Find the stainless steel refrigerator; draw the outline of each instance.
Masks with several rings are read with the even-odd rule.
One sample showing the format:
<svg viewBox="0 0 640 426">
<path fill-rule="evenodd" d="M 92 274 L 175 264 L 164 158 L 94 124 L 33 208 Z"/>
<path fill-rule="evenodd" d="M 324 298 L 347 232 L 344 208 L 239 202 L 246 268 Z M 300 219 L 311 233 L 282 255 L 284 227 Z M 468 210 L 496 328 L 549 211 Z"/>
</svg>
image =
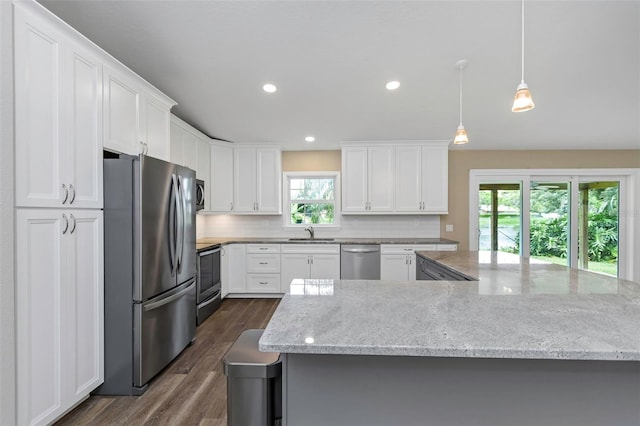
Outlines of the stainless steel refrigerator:
<svg viewBox="0 0 640 426">
<path fill-rule="evenodd" d="M 195 172 L 190 169 L 143 155 L 136 157 L 122 155 L 116 158 L 104 158 L 105 287 L 105 382 L 95 393 L 115 395 L 140 395 L 145 391 L 149 381 L 178 355 L 195 338 L 195 281 L 196 277 L 195 220 Z"/>
</svg>

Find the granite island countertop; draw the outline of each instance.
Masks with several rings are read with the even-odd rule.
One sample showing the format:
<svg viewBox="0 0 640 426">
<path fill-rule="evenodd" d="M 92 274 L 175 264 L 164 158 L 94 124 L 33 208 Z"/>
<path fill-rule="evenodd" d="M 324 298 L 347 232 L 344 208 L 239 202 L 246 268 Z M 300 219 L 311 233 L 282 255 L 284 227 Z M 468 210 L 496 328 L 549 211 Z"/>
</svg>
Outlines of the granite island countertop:
<svg viewBox="0 0 640 426">
<path fill-rule="evenodd" d="M 460 252 L 421 252 L 417 254 L 436 260 L 443 265 L 478 279 L 478 281 L 417 281 L 295 280 L 277 308 L 260 341 L 260 350 L 286 353 L 488 358 L 588 360 L 640 360 L 640 283 L 623 280 L 503 253 Z"/>
</svg>

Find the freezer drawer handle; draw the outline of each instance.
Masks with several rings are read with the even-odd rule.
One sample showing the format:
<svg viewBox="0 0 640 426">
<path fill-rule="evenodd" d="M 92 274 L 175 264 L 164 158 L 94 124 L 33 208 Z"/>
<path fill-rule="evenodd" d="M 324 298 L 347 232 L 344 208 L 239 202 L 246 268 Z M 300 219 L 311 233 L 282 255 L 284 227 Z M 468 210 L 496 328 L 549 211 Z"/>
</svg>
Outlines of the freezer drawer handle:
<svg viewBox="0 0 640 426">
<path fill-rule="evenodd" d="M 192 290 L 194 284 L 193 283 L 186 288 L 162 300 L 145 305 L 143 310 L 146 312 L 159 308 L 172 302 L 180 298 Z"/>
<path fill-rule="evenodd" d="M 199 309 L 203 308 L 216 301 L 220 296 L 220 292 L 218 291 L 207 301 L 199 305 L 198 306 Z"/>
</svg>

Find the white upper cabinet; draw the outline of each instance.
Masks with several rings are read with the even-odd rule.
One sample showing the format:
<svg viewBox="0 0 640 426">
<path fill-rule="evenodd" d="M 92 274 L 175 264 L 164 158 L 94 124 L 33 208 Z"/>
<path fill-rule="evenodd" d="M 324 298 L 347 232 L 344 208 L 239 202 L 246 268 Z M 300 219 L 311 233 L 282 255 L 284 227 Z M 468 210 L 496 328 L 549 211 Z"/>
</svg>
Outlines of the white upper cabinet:
<svg viewBox="0 0 640 426">
<path fill-rule="evenodd" d="M 115 152 L 133 155 L 144 154 L 168 161 L 170 150 L 170 110 L 176 103 L 132 72 L 115 62 L 104 66 L 104 148 Z"/>
<path fill-rule="evenodd" d="M 422 190 L 423 212 L 444 214 L 448 214 L 448 145 L 442 146 L 422 146 Z"/>
<path fill-rule="evenodd" d="M 140 108 L 141 110 L 141 93 L 134 81 L 126 74 L 104 65 L 104 147 L 115 152 L 136 155 L 144 151 L 144 146 L 142 142 Z"/>
<path fill-rule="evenodd" d="M 259 148 L 243 147 L 234 149 L 233 174 L 233 201 L 232 212 L 239 213 L 281 214 L 281 153 L 279 148 L 271 147 Z"/>
<path fill-rule="evenodd" d="M 345 144 L 342 149 L 342 213 L 363 214 L 371 213 L 378 214 L 446 214 L 448 210 L 448 142 L 426 142 L 404 142 L 397 145 L 379 145 Z"/>
<path fill-rule="evenodd" d="M 371 213 L 392 212 L 394 208 L 393 183 L 394 167 L 394 146 L 380 145 L 376 146 L 351 146 L 342 148 L 342 213 Z"/>
<path fill-rule="evenodd" d="M 170 161 L 170 109 L 172 105 L 167 103 L 150 93 L 146 93 L 143 97 L 142 122 L 145 131 L 141 132 L 145 137 L 143 138 L 145 154 L 166 161 Z"/>
<path fill-rule="evenodd" d="M 170 125 L 171 145 L 170 154 L 170 161 L 177 164 L 190 168 L 196 172 L 196 177 L 205 181 L 206 186 L 210 175 L 210 157 L 209 146 L 211 139 L 207 136 L 179 118 L 171 114 Z"/>
<path fill-rule="evenodd" d="M 434 144 L 432 145 L 400 145 L 395 148 L 396 155 L 395 192 L 396 212 L 401 213 L 419 213 L 446 214 L 448 210 L 448 144 Z"/>
<path fill-rule="evenodd" d="M 216 212 L 231 212 L 233 209 L 233 157 L 234 159 L 233 149 L 229 143 L 215 143 L 211 145 L 211 171 L 211 184 L 208 185 L 211 202 L 211 211 Z"/>
<path fill-rule="evenodd" d="M 16 207 L 63 207 L 102 208 L 102 63 L 99 56 L 69 36 L 54 23 L 38 15 L 29 13 L 17 4 L 15 10 L 15 67 L 16 179 Z"/>
</svg>

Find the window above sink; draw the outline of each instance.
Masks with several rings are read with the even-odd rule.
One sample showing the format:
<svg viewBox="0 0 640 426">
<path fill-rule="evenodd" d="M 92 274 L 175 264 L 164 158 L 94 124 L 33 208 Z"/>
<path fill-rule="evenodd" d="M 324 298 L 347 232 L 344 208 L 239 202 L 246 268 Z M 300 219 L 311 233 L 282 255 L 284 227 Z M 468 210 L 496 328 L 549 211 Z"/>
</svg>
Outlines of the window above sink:
<svg viewBox="0 0 640 426">
<path fill-rule="evenodd" d="M 310 225 L 316 228 L 339 227 L 340 209 L 340 187 L 339 172 L 284 172 L 283 177 L 283 210 L 284 226 L 291 228 L 304 228 Z M 333 241 L 333 239 L 312 238 L 293 238 L 289 241 Z"/>
</svg>

